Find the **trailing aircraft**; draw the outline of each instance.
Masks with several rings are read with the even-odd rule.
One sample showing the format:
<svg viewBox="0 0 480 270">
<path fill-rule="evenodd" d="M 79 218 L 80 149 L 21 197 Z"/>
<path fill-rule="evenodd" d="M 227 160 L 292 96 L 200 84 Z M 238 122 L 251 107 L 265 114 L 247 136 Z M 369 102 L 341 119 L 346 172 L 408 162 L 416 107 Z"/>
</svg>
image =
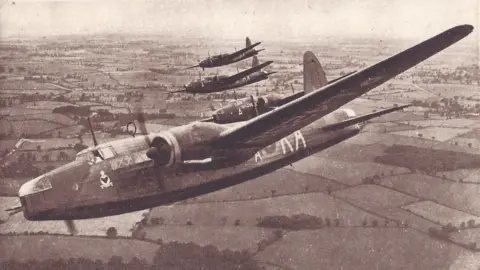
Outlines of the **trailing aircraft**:
<svg viewBox="0 0 480 270">
<path fill-rule="evenodd" d="M 246 39 L 246 44 L 245 48 L 230 54 L 222 54 L 211 56 L 204 60 L 200 61 L 198 65 L 193 66 L 186 68 L 189 69 L 197 67 L 201 67 L 202 69 L 222 66 L 227 65 L 238 62 L 245 59 L 258 55 L 259 52 L 265 50 L 263 49 L 258 50 L 252 49 L 262 43 L 258 42 L 252 45 L 248 36 Z"/>
<path fill-rule="evenodd" d="M 248 181 L 276 170 L 330 147 L 356 135 L 361 131 L 365 121 L 404 108 L 408 105 L 359 116 L 352 110 L 339 108 L 459 41 L 474 31 L 472 25 L 461 25 L 452 28 L 391 57 L 317 89 L 261 115 L 246 121 L 224 124 L 197 121 L 156 133 L 147 133 L 142 114 L 138 113 L 138 126 L 144 134 L 100 144 L 94 139 L 95 146 L 85 149 L 78 153 L 75 160 L 25 183 L 20 188 L 18 194 L 24 217 L 29 220 L 66 220 L 69 230 L 75 234 L 73 220 L 110 216 L 165 205 L 212 192 Z"/>
<path fill-rule="evenodd" d="M 181 90 L 171 91 L 171 93 L 180 92 L 195 93 L 208 93 L 219 92 L 240 87 L 258 82 L 264 80 L 268 79 L 268 76 L 276 72 L 270 72 L 260 71 L 264 68 L 274 62 L 272 61 L 267 61 L 267 62 L 254 66 L 246 70 L 235 74 L 230 76 L 224 75 L 219 75 L 203 78 L 205 79 L 200 79 L 184 86 L 185 88 Z"/>
<path fill-rule="evenodd" d="M 289 95 L 277 94 L 273 93 L 257 97 L 252 95 L 238 100 L 231 101 L 226 105 L 214 111 L 211 117 L 201 120 L 205 122 L 228 123 L 243 121 L 247 120 L 269 111 L 298 98 L 305 94 L 329 84 L 354 73 L 354 71 L 328 82 L 327 81 L 326 75 L 320 63 L 311 50 L 304 53 L 303 62 L 303 84 L 304 88 L 303 92 L 300 92 Z M 253 62 L 256 58 L 255 56 Z"/>
</svg>

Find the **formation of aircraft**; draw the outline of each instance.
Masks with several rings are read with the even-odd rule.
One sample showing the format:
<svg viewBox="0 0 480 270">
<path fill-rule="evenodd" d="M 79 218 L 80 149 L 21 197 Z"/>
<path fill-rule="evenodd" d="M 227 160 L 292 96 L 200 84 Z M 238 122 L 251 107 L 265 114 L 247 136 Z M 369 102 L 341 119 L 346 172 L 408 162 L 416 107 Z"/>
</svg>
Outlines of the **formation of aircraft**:
<svg viewBox="0 0 480 270">
<path fill-rule="evenodd" d="M 452 28 L 380 62 L 307 92 L 296 98 L 248 120 L 225 124 L 197 121 L 156 133 L 148 133 L 142 113 L 138 113 L 138 126 L 143 135 L 132 133 L 132 137 L 99 144 L 94 139 L 95 145 L 78 153 L 75 160 L 25 183 L 18 192 L 24 217 L 29 220 L 65 220 L 71 233 L 76 233 L 72 220 L 110 216 L 160 206 L 198 196 L 245 182 L 271 172 L 323 150 L 359 134 L 367 120 L 405 108 L 408 104 L 369 114 L 359 116 L 352 110 L 339 108 L 441 51 L 469 35 L 474 30 L 472 25 L 461 25 Z M 324 78 L 317 78 L 320 83 Z"/>
<path fill-rule="evenodd" d="M 199 64 L 194 66 L 188 67 L 187 69 L 198 67 L 200 67 L 204 70 L 206 68 L 210 68 L 222 66 L 232 64 L 251 57 L 258 55 L 259 52 L 265 49 L 256 50 L 253 48 L 261 44 L 261 42 L 258 42 L 252 45 L 248 36 L 246 39 L 246 44 L 245 48 L 230 54 L 222 54 L 211 56 L 199 62 Z"/>
<path fill-rule="evenodd" d="M 272 63 L 274 61 L 268 61 L 262 64 L 258 64 L 258 60 L 254 60 L 258 58 L 254 58 L 253 64 L 251 68 L 241 72 L 235 74 L 230 76 L 224 75 L 217 75 L 200 79 L 189 84 L 184 85 L 184 89 L 181 90 L 171 91 L 172 93 L 179 92 L 184 92 L 196 94 L 199 93 L 209 93 L 218 92 L 241 87 L 247 85 L 267 79 L 269 75 L 276 73 L 274 72 L 266 72 L 261 70 Z"/>
</svg>

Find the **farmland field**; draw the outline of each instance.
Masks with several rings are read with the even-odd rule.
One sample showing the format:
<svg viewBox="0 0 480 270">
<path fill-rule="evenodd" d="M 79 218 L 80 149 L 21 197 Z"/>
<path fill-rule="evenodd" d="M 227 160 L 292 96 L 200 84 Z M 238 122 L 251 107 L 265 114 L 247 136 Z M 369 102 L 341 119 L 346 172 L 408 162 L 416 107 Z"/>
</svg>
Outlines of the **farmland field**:
<svg viewBox="0 0 480 270">
<path fill-rule="evenodd" d="M 326 269 L 352 269 L 353 265 L 355 270 L 363 269 L 392 269 L 392 265 L 399 269 L 472 269 L 469 261 L 464 261 L 463 253 L 469 252 L 458 247 L 452 246 L 447 243 L 430 238 L 411 229 L 389 228 L 331 228 L 314 231 L 293 232 L 288 234 L 281 240 L 273 244 L 263 251 L 257 254 L 254 258 L 262 262 L 271 263 L 290 269 L 308 269 L 312 266 L 321 266 Z M 480 260 L 480 255 L 475 255 L 476 260 Z"/>
<path fill-rule="evenodd" d="M 184 243 L 193 242 L 201 246 L 213 245 L 222 250 L 226 249 L 242 251 L 243 250 L 247 250 L 253 253 L 257 251 L 259 242 L 272 236 L 273 230 L 271 229 L 255 227 L 233 226 L 233 222 L 234 221 L 227 221 L 228 223 L 232 223 L 231 226 L 150 226 L 144 227 L 143 231 L 146 231 L 146 239 L 156 240 L 161 239 L 165 243 L 173 241 Z"/>
<path fill-rule="evenodd" d="M 108 228 L 113 226 L 117 229 L 118 235 L 127 237 L 132 235 L 130 229 L 132 229 L 136 222 L 140 221 L 145 211 L 138 211 L 136 212 L 109 217 L 86 220 L 80 220 L 74 221 L 78 231 L 78 235 L 89 236 L 105 236 Z M 25 233 L 23 232 L 35 233 L 42 232 L 58 234 L 69 234 L 64 222 L 62 221 L 29 221 L 24 219 L 22 213 L 19 213 L 8 218 L 9 222 L 0 224 L 0 231 L 3 233 Z M 17 197 L 0 197 L 2 203 L 11 207 L 19 205 Z"/>
<path fill-rule="evenodd" d="M 67 260 L 70 258 L 88 258 L 91 260 L 100 260 L 107 262 L 112 256 L 121 256 L 125 262 L 128 262 L 134 257 L 145 260 L 151 263 L 158 247 L 156 244 L 141 241 L 132 239 L 119 239 L 97 238 L 78 237 L 51 235 L 34 235 L 4 236 L 0 235 L 0 261 L 14 260 L 25 262 L 29 260 L 34 260 L 43 261 L 54 258 L 61 258 Z M 38 252 L 43 250 L 48 250 L 48 252 Z"/>
<path fill-rule="evenodd" d="M 410 175 L 392 176 L 386 177 L 380 180 L 380 185 L 391 188 L 421 199 L 430 200 L 434 200 L 441 204 L 452 208 L 457 209 L 476 216 L 480 216 L 480 200 L 477 199 L 480 192 L 480 185 L 473 184 L 467 185 L 461 183 L 453 182 L 430 176 L 419 174 L 408 174 Z"/>
<path fill-rule="evenodd" d="M 423 138 L 430 139 L 442 142 L 447 141 L 455 137 L 470 131 L 470 129 L 460 128 L 433 127 L 426 128 L 415 130 L 410 130 L 393 132 L 392 134 L 394 134 L 411 137 L 418 137 L 421 135 Z"/>
<path fill-rule="evenodd" d="M 331 179 L 347 185 L 354 185 L 362 183 L 362 179 L 366 177 L 371 177 L 375 175 L 382 175 L 399 174 L 408 172 L 408 169 L 392 166 L 384 165 L 372 162 L 363 162 L 359 163 L 347 162 L 313 156 L 307 158 L 292 164 L 292 170 L 304 173 L 307 173 L 324 177 L 328 179 Z"/>
<path fill-rule="evenodd" d="M 306 214 L 322 218 L 339 219 L 340 223 L 349 226 L 360 226 L 364 220 L 379 219 L 376 216 L 362 211 L 340 200 L 331 197 L 323 193 L 312 193 L 299 195 L 281 196 L 264 199 L 236 202 L 207 203 L 193 204 L 179 204 L 154 208 L 150 214 L 150 218 L 157 217 L 162 217 L 167 225 L 184 225 L 190 221 L 194 225 L 210 226 L 215 225 L 222 225 L 222 219 L 233 220 L 239 220 L 239 225 L 244 226 L 256 226 L 258 218 L 277 215 L 290 216 L 297 214 Z"/>
<path fill-rule="evenodd" d="M 19 115 L 6 117 L 7 120 L 12 121 L 18 121 L 35 120 L 39 120 L 56 123 L 62 125 L 75 125 L 77 121 L 75 121 L 69 117 L 61 114 L 46 113 L 44 114 L 39 114 Z"/>
<path fill-rule="evenodd" d="M 277 196 L 284 195 L 299 194 L 307 192 L 314 192 L 325 191 L 329 188 L 332 190 L 336 190 L 343 187 L 343 185 L 318 176 L 296 172 L 288 168 L 283 168 L 266 175 L 265 175 L 239 185 L 234 186 L 208 194 L 200 196 L 190 200 L 195 203 L 204 202 L 248 200 L 258 199 L 271 197 L 273 195 Z"/>
<path fill-rule="evenodd" d="M 431 201 L 423 201 L 411 204 L 402 207 L 402 208 L 410 211 L 415 214 L 439 224 L 444 225 L 451 223 L 455 226 L 459 227 L 462 222 L 466 223 L 473 218 L 477 223 L 480 221 L 480 217 L 479 217 L 438 204 Z"/>
<path fill-rule="evenodd" d="M 51 101 L 36 101 L 38 102 L 33 102 L 25 103 L 17 107 L 29 108 L 33 108 L 32 109 L 36 108 L 41 109 L 52 110 L 58 107 L 64 106 L 73 105 L 73 104 L 67 102 Z"/>
<path fill-rule="evenodd" d="M 6 132 L 11 132 L 17 137 L 22 137 L 28 135 L 37 135 L 49 131 L 60 128 L 63 126 L 58 124 L 41 120 L 26 120 L 24 121 L 9 121 L 10 126 L 5 126 Z"/>
<path fill-rule="evenodd" d="M 460 128 L 467 128 L 477 122 L 476 120 L 457 118 L 454 119 L 430 120 L 415 121 L 401 122 L 403 124 L 407 124 L 420 127 L 439 127 Z"/>
<path fill-rule="evenodd" d="M 391 208 L 400 206 L 414 202 L 418 201 L 418 199 L 390 189 L 383 187 L 375 185 L 361 185 L 363 186 L 358 186 L 333 192 L 334 196 L 345 200 L 355 205 L 366 205 L 375 208 Z"/>
</svg>

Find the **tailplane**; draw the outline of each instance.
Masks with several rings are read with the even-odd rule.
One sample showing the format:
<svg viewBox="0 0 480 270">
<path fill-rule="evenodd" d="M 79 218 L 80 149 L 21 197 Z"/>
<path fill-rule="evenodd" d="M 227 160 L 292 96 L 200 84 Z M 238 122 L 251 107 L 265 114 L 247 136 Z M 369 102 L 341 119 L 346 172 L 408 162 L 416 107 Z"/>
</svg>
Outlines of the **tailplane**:
<svg viewBox="0 0 480 270">
<path fill-rule="evenodd" d="M 326 85 L 327 81 L 326 74 L 316 56 L 311 51 L 307 51 L 304 55 L 303 61 L 304 85 L 304 93 L 309 93 Z"/>
<path fill-rule="evenodd" d="M 248 47 L 252 45 L 251 41 L 248 36 L 247 38 L 246 36 L 246 47 Z"/>
</svg>

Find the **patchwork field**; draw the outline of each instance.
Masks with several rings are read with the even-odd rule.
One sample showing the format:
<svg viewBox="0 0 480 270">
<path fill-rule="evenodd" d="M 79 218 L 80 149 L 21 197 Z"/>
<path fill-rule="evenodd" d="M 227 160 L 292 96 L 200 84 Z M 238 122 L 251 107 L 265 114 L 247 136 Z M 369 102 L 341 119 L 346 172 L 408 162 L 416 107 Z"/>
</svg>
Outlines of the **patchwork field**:
<svg viewBox="0 0 480 270">
<path fill-rule="evenodd" d="M 426 128 L 415 130 L 410 130 L 394 132 L 392 133 L 394 134 L 411 137 L 422 137 L 426 139 L 430 139 L 442 142 L 450 140 L 455 137 L 470 131 L 470 129 L 460 128 L 455 128 L 433 127 Z"/>
<path fill-rule="evenodd" d="M 150 214 L 150 219 L 156 217 L 164 219 L 166 225 L 184 225 L 190 222 L 195 226 L 199 225 L 206 226 L 213 226 L 222 225 L 225 218 L 230 221 L 234 221 L 239 220 L 239 226 L 256 226 L 258 218 L 269 216 L 291 216 L 297 214 L 306 214 L 322 218 L 339 219 L 340 223 L 346 226 L 360 226 L 364 220 L 368 220 L 379 219 L 376 216 L 362 211 L 351 205 L 322 193 L 311 193 L 298 195 L 284 196 L 255 200 L 236 202 L 206 203 L 194 204 L 178 204 L 170 206 L 158 207 L 153 209 Z"/>
<path fill-rule="evenodd" d="M 480 200 L 477 199 L 480 191 L 480 185 L 466 185 L 461 183 L 453 182 L 430 176 L 419 174 L 408 174 L 410 175 L 393 176 L 389 176 L 380 180 L 380 185 L 391 188 L 421 199 L 429 200 L 433 200 L 441 204 L 476 216 L 480 216 Z"/>
<path fill-rule="evenodd" d="M 253 227 L 235 226 L 227 224 L 227 226 L 148 226 L 143 229 L 146 234 L 145 239 L 157 240 L 160 239 L 165 243 L 175 241 L 183 243 L 193 242 L 201 246 L 214 245 L 220 250 L 230 249 L 236 251 L 247 250 L 254 254 L 258 249 L 258 244 L 260 241 L 268 239 L 272 237 L 274 233 L 272 229 Z M 231 221 L 227 221 L 227 223 L 234 223 Z"/>
<path fill-rule="evenodd" d="M 189 201 L 196 203 L 205 202 L 235 201 L 259 199 L 275 196 L 298 194 L 331 190 L 336 190 L 342 188 L 344 186 L 336 182 L 314 175 L 301 173 L 291 170 L 291 168 L 284 168 L 235 186 L 212 193 L 200 196 Z"/>
<path fill-rule="evenodd" d="M 462 222 L 466 224 L 469 220 L 474 220 L 478 223 L 480 221 L 480 217 L 475 216 L 461 211 L 457 210 L 435 203 L 431 201 L 422 201 L 403 206 L 402 208 L 422 217 L 439 224 L 444 225 L 451 223 L 455 226 L 459 227 Z"/>
<path fill-rule="evenodd" d="M 91 260 L 99 260 L 107 262 L 114 256 L 121 256 L 124 262 L 128 262 L 134 257 L 145 260 L 152 264 L 158 246 L 151 243 L 130 239 L 118 239 L 83 237 L 78 237 L 51 235 L 20 235 L 18 236 L 0 236 L 0 261 L 17 260 L 15 261 L 24 262 L 35 259 L 39 261 L 43 261 L 54 258 L 67 260 L 71 258 L 88 258 Z M 48 250 L 48 252 L 38 252 L 43 250 Z"/>
<path fill-rule="evenodd" d="M 114 227 L 117 229 L 118 235 L 127 237 L 131 236 L 131 229 L 134 227 L 135 223 L 140 221 L 143 217 L 145 211 L 139 211 L 131 213 L 109 217 L 84 220 L 78 220 L 74 222 L 78 231 L 78 235 L 85 236 L 105 236 L 106 232 L 109 227 Z M 2 211 L 3 219 L 8 221 L 0 225 L 0 232 L 4 234 L 7 233 L 17 233 L 22 234 L 26 232 L 29 233 L 36 233 L 41 232 L 59 234 L 69 234 L 66 226 L 63 221 L 31 221 L 25 220 L 22 213 L 18 213 L 12 216 L 8 217 L 4 211 Z M 7 208 L 20 205 L 16 197 L 1 197 L 2 207 Z"/>
<path fill-rule="evenodd" d="M 359 205 L 366 206 L 374 208 L 392 208 L 412 203 L 418 201 L 418 198 L 413 197 L 387 188 L 375 185 L 361 185 L 363 186 L 358 186 L 333 192 L 333 195 L 337 198 L 339 198 L 349 202 L 355 205 Z"/>
<path fill-rule="evenodd" d="M 352 265 L 356 269 L 392 269 L 393 265 L 397 269 L 474 269 L 471 264 L 472 260 L 466 260 L 465 255 L 466 251 L 459 247 L 452 246 L 442 241 L 432 239 L 411 229 L 387 228 L 331 228 L 314 231 L 293 232 L 288 234 L 281 240 L 268 247 L 265 251 L 259 253 L 254 257 L 259 261 L 276 265 L 289 269 L 308 269 L 312 266 L 321 266 L 327 269 L 352 269 Z M 480 260 L 480 255 L 474 255 L 475 260 Z M 424 258 L 428 253 L 428 260 Z"/>
<path fill-rule="evenodd" d="M 315 156 L 312 156 L 292 164 L 293 170 L 303 173 L 306 173 L 320 176 L 337 181 L 338 182 L 347 185 L 354 185 L 361 184 L 363 179 L 366 177 L 371 177 L 375 175 L 381 176 L 385 175 L 400 174 L 407 173 L 408 170 L 400 167 L 390 166 L 372 162 L 363 162 L 361 163 L 345 162 L 337 160 L 323 158 Z"/>
</svg>

